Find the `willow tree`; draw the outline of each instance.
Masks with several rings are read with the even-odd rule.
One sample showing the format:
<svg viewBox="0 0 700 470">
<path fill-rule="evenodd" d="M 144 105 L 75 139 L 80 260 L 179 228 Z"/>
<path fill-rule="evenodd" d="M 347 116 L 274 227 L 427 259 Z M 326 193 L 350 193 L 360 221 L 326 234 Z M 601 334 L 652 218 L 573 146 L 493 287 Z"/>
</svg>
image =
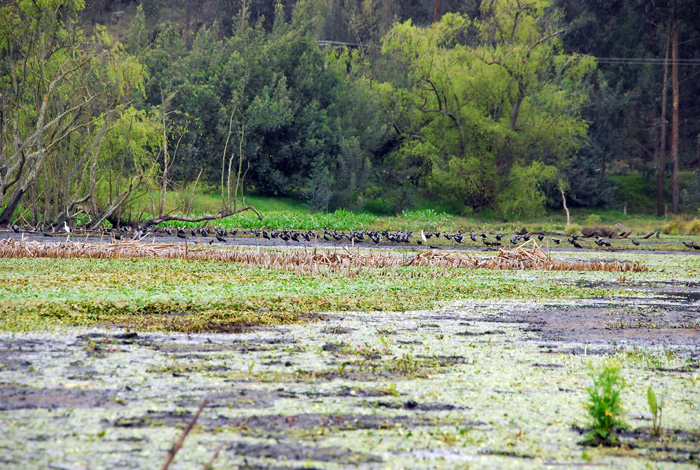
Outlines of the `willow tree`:
<svg viewBox="0 0 700 470">
<path fill-rule="evenodd" d="M 99 29 L 89 38 L 78 25 L 77 12 L 85 7 L 83 0 L 36 0 L 32 1 L 12 1 L 0 8 L 0 116 L 0 226 L 6 225 L 31 189 L 34 196 L 33 205 L 42 197 L 54 208 L 53 217 L 67 216 L 79 205 L 94 198 L 98 157 L 105 137 L 124 108 L 125 99 L 141 83 L 142 69 L 138 62 L 125 54 L 122 47 Z M 43 171 L 46 187 L 36 187 Z M 51 158 L 55 159 L 51 167 L 47 166 Z"/>
<path fill-rule="evenodd" d="M 405 136 L 398 154 L 405 158 L 427 162 L 424 181 L 434 193 L 448 199 L 457 207 L 495 207 L 505 216 L 533 215 L 543 208 L 541 197 L 518 200 L 518 193 L 542 195 L 538 188 L 544 179 L 553 179 L 586 132 L 587 125 L 577 112 L 586 100 L 585 76 L 596 66 L 591 57 L 564 54 L 560 38 L 563 31 L 561 15 L 545 0 L 522 3 L 517 0 L 484 3 L 476 20 L 463 15 L 447 14 L 438 22 L 426 28 L 414 27 L 410 21 L 395 26 L 385 39 L 383 52 L 394 56 L 408 67 L 411 86 L 401 90 L 406 112 L 410 116 L 412 128 Z M 507 191 L 511 185 L 523 187 L 521 192 Z"/>
</svg>

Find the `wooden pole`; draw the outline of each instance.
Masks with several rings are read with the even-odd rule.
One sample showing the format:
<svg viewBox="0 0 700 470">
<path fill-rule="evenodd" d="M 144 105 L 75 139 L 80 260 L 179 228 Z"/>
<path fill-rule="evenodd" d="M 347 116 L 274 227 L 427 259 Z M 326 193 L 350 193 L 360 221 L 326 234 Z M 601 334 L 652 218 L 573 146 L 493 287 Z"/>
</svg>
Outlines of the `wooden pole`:
<svg viewBox="0 0 700 470">
<path fill-rule="evenodd" d="M 678 26 L 676 21 L 677 7 L 677 2 L 674 2 L 673 13 L 672 55 L 672 129 L 671 148 L 673 165 L 672 176 L 672 214 L 679 214 L 679 157 L 678 153 L 679 129 L 679 94 L 678 71 Z"/>
<path fill-rule="evenodd" d="M 668 67 L 670 52 L 672 26 L 672 22 L 669 22 L 669 28 L 665 56 L 662 95 L 661 126 L 658 157 L 657 168 L 657 217 L 665 217 L 664 190 L 665 169 L 666 161 L 665 157 L 666 152 L 667 128 L 666 122 L 667 118 L 667 101 L 668 79 Z"/>
</svg>

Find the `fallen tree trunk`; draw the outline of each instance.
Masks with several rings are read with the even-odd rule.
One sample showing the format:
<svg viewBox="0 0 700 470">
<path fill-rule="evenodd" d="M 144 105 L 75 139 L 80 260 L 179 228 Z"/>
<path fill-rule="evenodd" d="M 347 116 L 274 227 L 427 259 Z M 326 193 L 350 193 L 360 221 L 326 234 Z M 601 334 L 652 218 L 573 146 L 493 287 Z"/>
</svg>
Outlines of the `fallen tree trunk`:
<svg viewBox="0 0 700 470">
<path fill-rule="evenodd" d="M 218 220 L 246 211 L 251 210 L 257 215 L 260 220 L 262 220 L 262 216 L 253 206 L 244 206 L 242 208 L 230 211 L 222 212 L 215 215 L 206 215 L 198 217 L 191 217 L 172 215 L 165 215 L 149 219 L 139 224 L 140 230 L 145 230 L 154 225 L 169 221 L 180 221 L 194 223 L 213 220 Z"/>
</svg>

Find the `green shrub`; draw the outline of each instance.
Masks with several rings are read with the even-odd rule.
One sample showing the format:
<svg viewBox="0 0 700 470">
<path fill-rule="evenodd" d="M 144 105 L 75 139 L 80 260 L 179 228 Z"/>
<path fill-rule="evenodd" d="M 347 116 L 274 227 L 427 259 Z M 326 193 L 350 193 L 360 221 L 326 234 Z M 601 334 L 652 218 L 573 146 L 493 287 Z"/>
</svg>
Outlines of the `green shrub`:
<svg viewBox="0 0 700 470">
<path fill-rule="evenodd" d="M 664 224 L 662 230 L 664 234 L 678 235 L 680 232 L 682 221 L 680 218 L 676 217 L 669 221 L 668 223 Z"/>
<path fill-rule="evenodd" d="M 565 233 L 568 235 L 573 235 L 580 234 L 581 232 L 581 227 L 577 224 L 573 224 L 572 222 L 569 227 L 565 229 Z"/>
<path fill-rule="evenodd" d="M 584 223 L 585 225 L 590 226 L 595 226 L 601 224 L 602 220 L 603 219 L 599 216 L 595 214 L 590 214 Z"/>
<path fill-rule="evenodd" d="M 510 172 L 508 182 L 498 196 L 496 202 L 496 206 L 500 213 L 508 220 L 541 216 L 545 213 L 546 198 L 540 188 L 541 185 L 556 178 L 557 172 L 555 167 L 535 161 L 528 166 L 521 166 L 517 161 L 513 166 Z"/>
<path fill-rule="evenodd" d="M 690 224 L 688 228 L 688 233 L 694 235 L 700 235 L 700 220 L 698 219 L 694 219 L 694 220 L 690 222 Z"/>
<path fill-rule="evenodd" d="M 625 386 L 624 380 L 620 373 L 620 364 L 609 360 L 603 363 L 599 370 L 595 370 L 591 367 L 591 376 L 594 382 L 592 386 L 587 388 L 588 400 L 584 405 L 591 419 L 592 431 L 586 436 L 586 441 L 590 443 L 613 443 L 617 442 L 617 435 L 612 431 L 616 427 L 624 427 L 623 412 L 621 393 Z"/>
</svg>

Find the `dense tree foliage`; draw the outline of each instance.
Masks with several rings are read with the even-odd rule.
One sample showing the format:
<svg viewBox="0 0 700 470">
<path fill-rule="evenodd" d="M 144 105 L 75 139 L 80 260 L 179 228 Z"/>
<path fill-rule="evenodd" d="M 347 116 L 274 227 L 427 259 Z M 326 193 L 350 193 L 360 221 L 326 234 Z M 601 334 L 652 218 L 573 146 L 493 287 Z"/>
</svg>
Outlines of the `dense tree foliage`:
<svg viewBox="0 0 700 470">
<path fill-rule="evenodd" d="M 0 11 L 0 226 L 15 220 L 58 222 L 82 212 L 93 224 L 160 213 L 166 188 L 194 181 L 221 194 L 222 207 L 231 207 L 240 188 L 265 195 L 303 198 L 315 211 L 346 207 L 398 212 L 428 200 L 458 212 L 487 211 L 510 219 L 535 215 L 560 202 L 560 187 L 566 188 L 571 204 L 592 207 L 629 205 L 631 209 L 652 210 L 658 185 L 661 214 L 672 199 L 684 210 L 695 210 L 700 196 L 700 102 L 693 98 L 700 93 L 700 5 L 692 0 L 577 2 L 566 0 L 441 1 L 435 1 L 317 0 L 207 0 L 195 3 L 181 0 L 36 0 L 10 0 Z"/>
<path fill-rule="evenodd" d="M 384 50 L 408 64 L 412 87 L 404 91 L 407 111 L 411 116 L 410 135 L 403 140 L 400 152 L 408 158 L 425 159 L 425 182 L 434 195 L 450 194 L 454 208 L 493 205 L 503 214 L 510 217 L 535 215 L 543 206 L 533 202 L 545 200 L 534 186 L 554 177 L 557 168 L 564 168 L 568 158 L 585 134 L 586 124 L 579 116 L 578 110 L 586 99 L 586 89 L 581 83 L 595 64 L 590 57 L 573 56 L 562 53 L 559 27 L 555 15 L 545 11 L 546 2 L 533 2 L 522 8 L 514 0 L 485 5 L 479 19 L 472 20 L 465 16 L 448 14 L 430 28 L 415 28 L 409 21 L 395 26 L 385 39 Z M 512 184 L 518 191 L 508 190 Z"/>
</svg>

